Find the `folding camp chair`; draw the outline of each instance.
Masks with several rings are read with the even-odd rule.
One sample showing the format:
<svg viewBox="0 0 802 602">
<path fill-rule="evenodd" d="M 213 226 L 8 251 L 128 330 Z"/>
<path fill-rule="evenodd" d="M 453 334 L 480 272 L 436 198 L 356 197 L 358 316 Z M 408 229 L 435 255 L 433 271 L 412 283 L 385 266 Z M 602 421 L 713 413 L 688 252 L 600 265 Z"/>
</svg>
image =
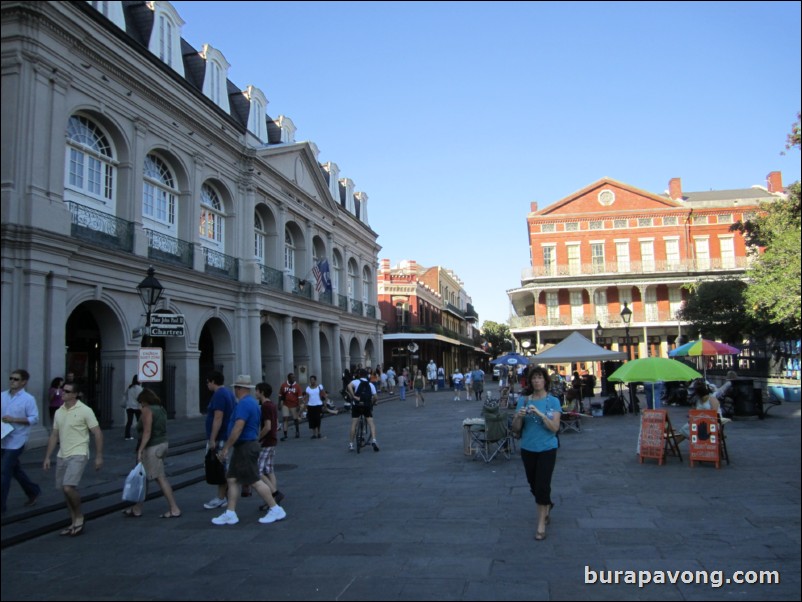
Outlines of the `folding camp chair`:
<svg viewBox="0 0 802 602">
<path fill-rule="evenodd" d="M 492 461 L 500 452 L 509 460 L 513 443 L 511 433 L 508 427 L 508 421 L 506 413 L 500 411 L 497 406 L 487 407 L 483 408 L 483 416 L 485 420 L 484 428 L 471 429 L 472 447 L 477 450 L 474 459 L 479 458 L 483 459 L 486 463 Z"/>
<path fill-rule="evenodd" d="M 575 397 L 572 400 L 567 402 L 562 408 L 562 412 L 560 418 L 559 434 L 569 431 L 581 432 L 581 401 Z"/>
</svg>

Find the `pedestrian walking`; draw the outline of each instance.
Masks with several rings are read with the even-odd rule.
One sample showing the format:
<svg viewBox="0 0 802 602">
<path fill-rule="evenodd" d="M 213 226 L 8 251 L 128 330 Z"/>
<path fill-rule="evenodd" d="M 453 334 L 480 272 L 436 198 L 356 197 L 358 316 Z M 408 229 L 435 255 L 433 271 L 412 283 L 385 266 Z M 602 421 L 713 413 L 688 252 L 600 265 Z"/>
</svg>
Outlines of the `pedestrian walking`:
<svg viewBox="0 0 802 602">
<path fill-rule="evenodd" d="M 9 492 L 12 478 L 17 480 L 27 497 L 26 506 L 34 506 L 41 493 L 41 487 L 32 481 L 21 467 L 20 459 L 30 435 L 31 427 L 39 422 L 39 414 L 35 398 L 25 390 L 30 375 L 26 370 L 20 369 L 12 372 L 9 378 L 9 388 L 1 393 L 0 414 L 2 415 L 3 433 L 1 448 L 0 479 L 2 483 L 2 514 L 6 512 Z"/>
<path fill-rule="evenodd" d="M 141 410 L 138 398 L 143 389 L 138 380 L 138 375 L 135 374 L 130 384 L 123 395 L 123 406 L 126 412 L 126 422 L 124 436 L 124 440 L 132 440 L 131 428 L 135 417 L 138 425 L 141 418 Z"/>
<path fill-rule="evenodd" d="M 78 383 L 65 384 L 63 389 L 64 403 L 56 412 L 43 463 L 43 470 L 48 471 L 51 465 L 50 457 L 57 446 L 58 450 L 55 480 L 57 488 L 62 490 L 71 519 L 70 526 L 60 532 L 61 536 L 78 536 L 83 533 L 85 520 L 81 510 L 81 497 L 78 489 L 84 470 L 89 459 L 89 449 L 90 433 L 94 436 L 95 446 L 95 470 L 100 470 L 103 465 L 103 436 L 94 412 L 78 399 L 81 393 Z"/>
<path fill-rule="evenodd" d="M 216 370 L 209 373 L 206 380 L 207 388 L 212 392 L 212 396 L 208 404 L 205 425 L 207 443 L 205 453 L 211 450 L 218 452 L 222 449 L 227 437 L 230 418 L 236 404 L 236 400 L 232 391 L 224 386 L 224 375 Z M 227 484 L 217 485 L 217 495 L 204 504 L 204 508 L 209 509 L 221 508 L 227 506 Z"/>
</svg>

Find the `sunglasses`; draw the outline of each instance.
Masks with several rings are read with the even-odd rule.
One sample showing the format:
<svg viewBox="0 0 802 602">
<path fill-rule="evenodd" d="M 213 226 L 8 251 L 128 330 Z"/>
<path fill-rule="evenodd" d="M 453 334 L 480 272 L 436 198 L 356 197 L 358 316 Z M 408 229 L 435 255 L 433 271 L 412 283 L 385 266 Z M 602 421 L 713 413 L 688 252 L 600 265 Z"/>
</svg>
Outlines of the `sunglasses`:
<svg viewBox="0 0 802 602">
<path fill-rule="evenodd" d="M 11 381 L 20 381 L 23 379 L 20 377 L 10 376 L 9 379 Z"/>
</svg>

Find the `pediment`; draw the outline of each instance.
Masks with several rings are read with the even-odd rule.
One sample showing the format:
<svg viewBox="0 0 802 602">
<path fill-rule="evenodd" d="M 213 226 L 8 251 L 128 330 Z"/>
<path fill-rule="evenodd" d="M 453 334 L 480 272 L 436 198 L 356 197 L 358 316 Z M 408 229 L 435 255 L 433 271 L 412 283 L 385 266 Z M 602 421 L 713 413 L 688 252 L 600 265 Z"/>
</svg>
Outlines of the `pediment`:
<svg viewBox="0 0 802 602">
<path fill-rule="evenodd" d="M 273 169 L 278 175 L 298 188 L 310 199 L 333 210 L 336 208 L 321 169 L 307 143 L 285 144 L 277 147 L 264 149 L 257 152 L 257 158 L 263 161 Z"/>
<path fill-rule="evenodd" d="M 609 178 L 603 178 L 531 215 L 557 217 L 563 215 L 628 213 L 688 209 L 682 202 L 675 201 L 666 196 L 658 195 Z"/>
</svg>

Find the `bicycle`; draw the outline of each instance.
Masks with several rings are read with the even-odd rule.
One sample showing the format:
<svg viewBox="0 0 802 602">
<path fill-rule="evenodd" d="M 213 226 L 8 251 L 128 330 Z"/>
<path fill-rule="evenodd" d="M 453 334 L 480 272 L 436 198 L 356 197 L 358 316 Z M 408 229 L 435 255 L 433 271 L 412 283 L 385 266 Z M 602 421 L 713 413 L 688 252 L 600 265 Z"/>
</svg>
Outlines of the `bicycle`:
<svg viewBox="0 0 802 602">
<path fill-rule="evenodd" d="M 368 434 L 368 426 L 366 417 L 364 415 L 360 415 L 358 420 L 356 434 L 356 449 L 357 453 L 360 453 L 361 448 L 367 446 L 369 441 Z"/>
</svg>

